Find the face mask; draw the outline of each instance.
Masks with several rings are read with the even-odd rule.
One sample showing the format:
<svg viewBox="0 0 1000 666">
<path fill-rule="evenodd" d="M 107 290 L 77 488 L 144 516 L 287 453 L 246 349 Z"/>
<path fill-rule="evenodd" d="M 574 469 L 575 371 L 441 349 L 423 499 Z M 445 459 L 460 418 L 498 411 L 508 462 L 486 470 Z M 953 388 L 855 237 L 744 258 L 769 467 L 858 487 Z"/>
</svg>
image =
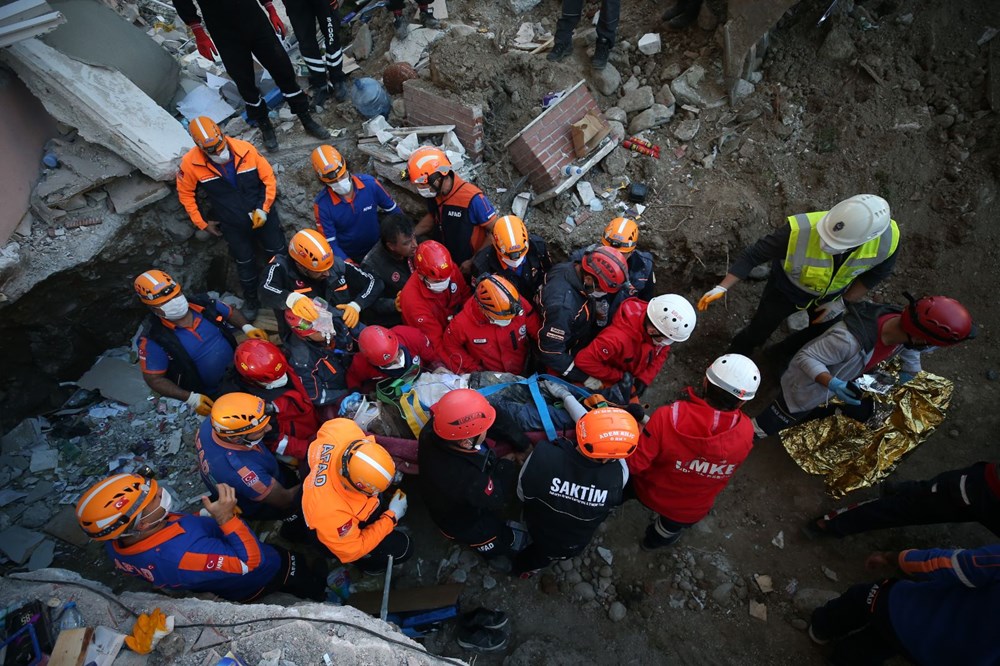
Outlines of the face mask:
<svg viewBox="0 0 1000 666">
<path fill-rule="evenodd" d="M 387 371 L 391 371 L 400 369 L 404 366 L 406 361 L 405 354 L 401 351 L 397 356 L 395 360 L 389 364 L 384 366 L 380 366 L 380 369 Z"/>
<path fill-rule="evenodd" d="M 231 155 L 229 148 L 224 148 L 220 153 L 216 154 L 209 154 L 210 160 L 216 164 L 224 164 L 230 161 Z"/>
<path fill-rule="evenodd" d="M 160 505 L 157 509 L 162 509 L 163 513 L 161 517 L 155 521 L 147 524 L 145 528 L 147 531 L 165 520 L 170 511 L 172 504 L 172 497 L 167 490 L 163 490 L 161 496 Z"/>
<path fill-rule="evenodd" d="M 602 298 L 606 296 L 607 292 L 596 290 L 589 292 L 589 296 L 593 297 L 594 298 Z"/>
<path fill-rule="evenodd" d="M 660 347 L 664 347 L 670 345 L 672 341 L 668 338 L 655 338 L 653 341 L 655 346 L 659 348 Z"/>
<path fill-rule="evenodd" d="M 422 197 L 427 198 L 434 198 L 438 195 L 434 189 L 427 187 L 418 187 L 418 192 Z"/>
<path fill-rule="evenodd" d="M 441 293 L 445 291 L 449 288 L 451 282 L 450 278 L 449 278 L 439 282 L 433 282 L 425 280 L 425 284 L 431 292 L 437 293 Z"/>
<path fill-rule="evenodd" d="M 497 326 L 502 327 L 507 327 L 513 323 L 513 319 L 500 320 L 496 320 L 490 319 L 490 323 Z"/>
<path fill-rule="evenodd" d="M 188 313 L 189 307 L 188 302 L 183 294 L 181 294 L 161 305 L 159 307 L 162 312 L 165 319 L 172 321 L 180 320 Z"/>
<path fill-rule="evenodd" d="M 286 385 L 288 381 L 288 377 L 287 372 L 280 377 L 274 381 L 263 384 L 263 388 L 268 389 L 273 389 L 282 387 Z"/>
<path fill-rule="evenodd" d="M 506 257 L 502 258 L 503 263 L 509 267 L 515 269 L 522 265 L 526 259 L 526 254 L 517 259 L 512 260 Z"/>
<path fill-rule="evenodd" d="M 350 177 L 349 176 L 328 185 L 332 191 L 339 195 L 345 195 L 351 192 L 352 184 Z"/>
</svg>

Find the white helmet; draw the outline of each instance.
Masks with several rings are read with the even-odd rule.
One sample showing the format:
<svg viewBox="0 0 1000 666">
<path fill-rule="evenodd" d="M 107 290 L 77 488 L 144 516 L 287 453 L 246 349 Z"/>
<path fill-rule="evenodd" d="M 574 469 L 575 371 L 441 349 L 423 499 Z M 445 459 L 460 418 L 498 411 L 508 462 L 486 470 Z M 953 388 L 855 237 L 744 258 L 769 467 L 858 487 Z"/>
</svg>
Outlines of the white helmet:
<svg viewBox="0 0 1000 666">
<path fill-rule="evenodd" d="M 689 338 L 696 324 L 696 312 L 690 303 L 682 296 L 675 294 L 666 294 L 654 297 L 648 304 L 647 316 L 652 324 L 665 336 L 673 342 L 683 342 Z"/>
<path fill-rule="evenodd" d="M 816 227 L 820 237 L 827 246 L 837 250 L 847 250 L 861 245 L 881 235 L 890 224 L 890 212 L 888 202 L 879 196 L 868 194 L 858 194 L 838 203 L 819 220 Z"/>
<path fill-rule="evenodd" d="M 739 354 L 726 354 L 716 359 L 706 371 L 706 378 L 712 384 L 745 401 L 753 399 L 761 381 L 759 369 L 751 359 Z"/>
</svg>

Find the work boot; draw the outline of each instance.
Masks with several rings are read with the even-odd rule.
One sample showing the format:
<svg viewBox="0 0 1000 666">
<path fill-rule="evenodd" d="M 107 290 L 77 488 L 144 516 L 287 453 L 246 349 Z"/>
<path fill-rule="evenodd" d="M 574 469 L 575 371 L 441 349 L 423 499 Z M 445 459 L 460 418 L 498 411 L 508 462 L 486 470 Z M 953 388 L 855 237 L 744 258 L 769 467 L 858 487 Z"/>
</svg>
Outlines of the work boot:
<svg viewBox="0 0 1000 666">
<path fill-rule="evenodd" d="M 456 641 L 462 648 L 479 653 L 486 653 L 499 651 L 504 649 L 507 643 L 507 637 L 501 630 L 484 628 L 483 627 L 470 629 L 464 628 L 460 628 L 456 636 Z"/>
<path fill-rule="evenodd" d="M 312 116 L 309 112 L 301 112 L 298 116 L 306 132 L 313 137 L 320 139 L 329 139 L 331 135 L 328 130 L 319 124 Z"/>
<path fill-rule="evenodd" d="M 257 318 L 261 305 L 257 296 L 248 296 L 244 295 L 244 302 L 241 311 L 248 322 L 252 324 Z"/>
<path fill-rule="evenodd" d="M 610 54 L 611 47 L 611 43 L 605 39 L 599 38 L 597 41 L 595 48 L 595 52 L 591 59 L 592 68 L 596 71 L 602 70 L 607 66 Z"/>
<path fill-rule="evenodd" d="M 401 15 L 394 17 L 393 25 L 396 38 L 401 41 L 407 38 L 409 31 L 409 24 L 405 17 Z"/>
<path fill-rule="evenodd" d="M 487 629 L 500 629 L 508 624 L 508 616 L 503 611 L 495 610 L 491 610 L 483 607 L 479 607 L 474 610 L 466 613 L 460 618 L 460 623 L 463 628 L 472 629 L 479 627 Z"/>
<path fill-rule="evenodd" d="M 334 97 L 338 103 L 346 100 L 348 95 L 348 90 L 347 79 L 342 79 L 331 83 Z"/>
<path fill-rule="evenodd" d="M 326 84 L 315 88 L 315 89 L 311 97 L 313 108 L 323 108 L 330 97 L 332 93 L 330 85 Z"/>
<path fill-rule="evenodd" d="M 420 11 L 420 22 L 424 28 L 435 29 L 441 29 L 441 22 L 433 16 L 432 11 Z"/>
<path fill-rule="evenodd" d="M 265 118 L 257 122 L 261 135 L 262 141 L 266 150 L 270 152 L 278 149 L 279 145 L 274 128 L 269 119 Z"/>
<path fill-rule="evenodd" d="M 547 60 L 554 62 L 558 62 L 563 60 L 572 54 L 573 51 L 572 42 L 562 43 L 556 42 L 547 56 Z"/>
<path fill-rule="evenodd" d="M 664 12 L 662 18 L 671 29 L 680 30 L 687 28 L 697 20 L 702 2 L 702 0 L 680 0 L 674 7 Z"/>
</svg>

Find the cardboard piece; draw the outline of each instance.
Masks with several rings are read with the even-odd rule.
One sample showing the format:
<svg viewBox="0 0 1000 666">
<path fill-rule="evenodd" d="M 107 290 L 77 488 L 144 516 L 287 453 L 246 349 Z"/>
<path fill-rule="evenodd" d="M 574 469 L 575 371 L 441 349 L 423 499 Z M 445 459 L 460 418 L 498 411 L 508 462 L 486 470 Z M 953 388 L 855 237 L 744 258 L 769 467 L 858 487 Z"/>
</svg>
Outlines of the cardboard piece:
<svg viewBox="0 0 1000 666">
<path fill-rule="evenodd" d="M 87 650 L 85 662 L 88 666 L 92 664 L 99 666 L 111 666 L 124 644 L 125 635 L 114 631 L 106 627 L 98 626 L 95 631 L 92 642 Z"/>
<path fill-rule="evenodd" d="M 57 640 L 48 662 L 49 666 L 83 666 L 87 652 L 87 648 L 93 636 L 93 628 L 87 627 L 75 629 L 65 629 L 59 632 Z"/>
<path fill-rule="evenodd" d="M 129 363 L 121 359 L 108 357 L 101 357 L 81 378 L 78 383 L 79 387 L 91 390 L 96 389 L 106 398 L 130 405 L 145 401 L 152 394 L 143 379 L 138 365 Z"/>
<path fill-rule="evenodd" d="M 610 132 L 610 126 L 592 113 L 588 113 L 580 120 L 571 125 L 571 129 L 575 153 L 577 158 L 584 158 L 593 151 Z"/>
<path fill-rule="evenodd" d="M 457 604 L 464 584 L 449 584 L 401 590 L 390 590 L 388 613 L 404 613 L 445 607 Z M 348 604 L 364 612 L 378 617 L 382 603 L 382 590 L 352 594 L 348 600 Z"/>
</svg>

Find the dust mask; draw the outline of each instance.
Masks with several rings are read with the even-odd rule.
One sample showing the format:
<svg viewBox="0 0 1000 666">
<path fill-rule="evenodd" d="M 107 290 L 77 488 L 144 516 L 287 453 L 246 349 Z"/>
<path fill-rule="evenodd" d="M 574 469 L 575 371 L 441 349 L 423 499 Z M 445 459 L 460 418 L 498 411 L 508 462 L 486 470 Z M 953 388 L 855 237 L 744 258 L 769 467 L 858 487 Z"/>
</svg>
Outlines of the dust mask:
<svg viewBox="0 0 1000 666">
<path fill-rule="evenodd" d="M 607 292 L 596 290 L 589 292 L 589 296 L 590 296 L 596 299 L 601 298 L 607 296 Z"/>
<path fill-rule="evenodd" d="M 339 195 L 345 195 L 351 192 L 352 184 L 350 176 L 344 178 L 328 185 L 333 192 Z"/>
<path fill-rule="evenodd" d="M 511 268 L 515 269 L 519 267 L 523 264 L 526 259 L 526 254 L 522 254 L 521 257 L 515 260 L 510 259 L 507 257 L 503 257 L 502 260 L 505 265 Z"/>
<path fill-rule="evenodd" d="M 418 192 L 422 197 L 430 199 L 435 198 L 437 194 L 434 189 L 427 187 L 417 187 Z"/>
<path fill-rule="evenodd" d="M 263 388 L 268 389 L 272 389 L 279 388 L 285 386 L 288 382 L 288 374 L 286 373 L 277 379 L 271 382 L 264 383 L 262 384 Z"/>
<path fill-rule="evenodd" d="M 659 348 L 670 346 L 672 341 L 668 338 L 658 338 L 654 340 L 654 345 Z"/>
<path fill-rule="evenodd" d="M 381 366 L 380 365 L 380 369 L 384 371 L 391 371 L 401 369 L 405 365 L 406 359 L 404 353 L 401 352 L 397 354 L 397 358 L 387 365 Z"/>
<path fill-rule="evenodd" d="M 495 319 L 490 319 L 490 323 L 497 326 L 502 327 L 506 327 L 513 323 L 513 319 L 506 319 L 502 320 L 498 319 L 494 320 Z"/>
<path fill-rule="evenodd" d="M 425 280 L 425 284 L 430 291 L 436 293 L 442 293 L 446 291 L 449 287 L 451 282 L 450 278 L 445 278 L 447 279 L 441 281 L 435 282 Z"/>
<path fill-rule="evenodd" d="M 172 496 L 167 490 L 163 489 L 161 495 L 160 504 L 158 509 L 163 509 L 163 515 L 156 520 L 148 524 L 145 528 L 145 530 L 149 530 L 164 521 L 170 513 L 170 509 L 172 505 Z"/>
<path fill-rule="evenodd" d="M 220 165 L 225 164 L 229 162 L 231 158 L 231 154 L 228 146 L 219 153 L 215 154 L 209 154 L 209 158 L 216 164 Z"/>
<path fill-rule="evenodd" d="M 180 294 L 159 306 L 162 313 L 163 318 L 172 321 L 176 321 L 181 319 L 188 314 L 189 306 L 187 299 L 183 294 Z"/>
</svg>

